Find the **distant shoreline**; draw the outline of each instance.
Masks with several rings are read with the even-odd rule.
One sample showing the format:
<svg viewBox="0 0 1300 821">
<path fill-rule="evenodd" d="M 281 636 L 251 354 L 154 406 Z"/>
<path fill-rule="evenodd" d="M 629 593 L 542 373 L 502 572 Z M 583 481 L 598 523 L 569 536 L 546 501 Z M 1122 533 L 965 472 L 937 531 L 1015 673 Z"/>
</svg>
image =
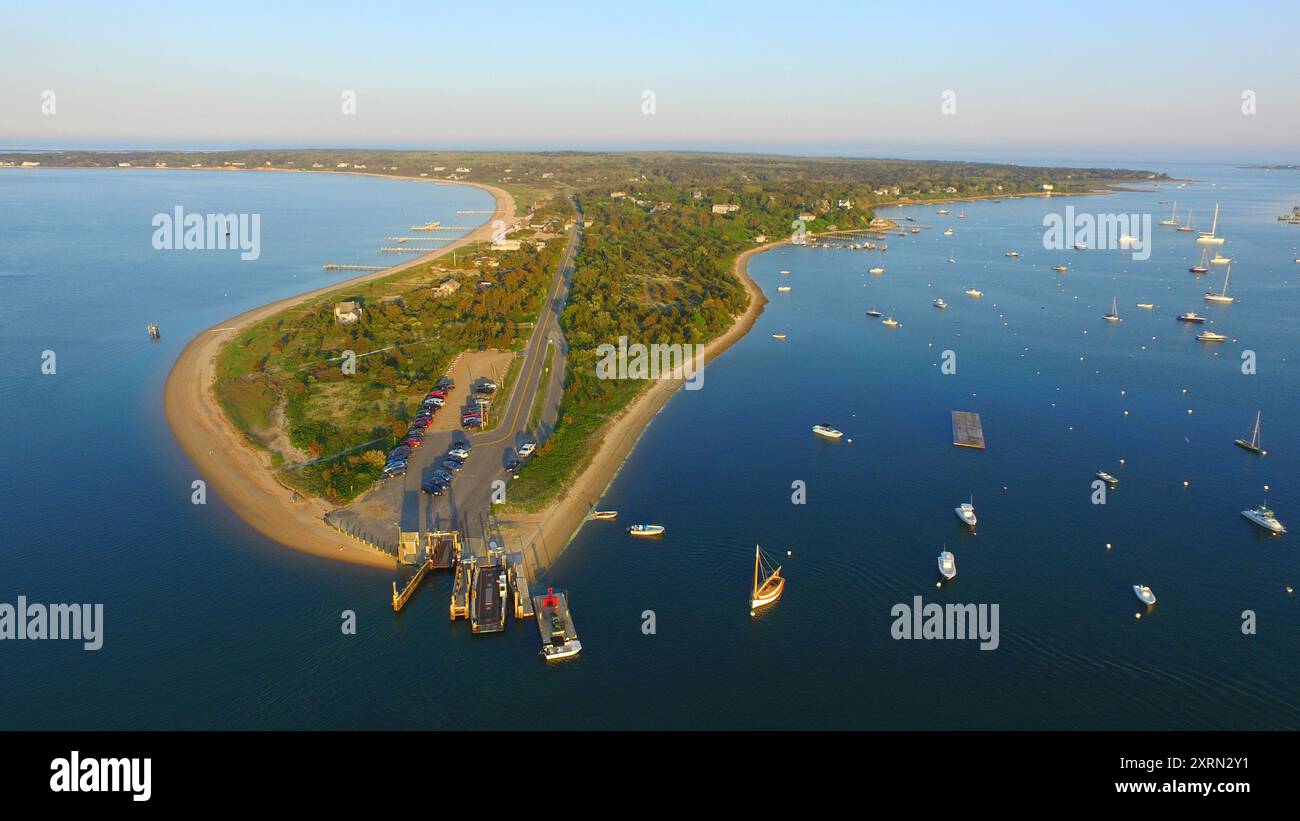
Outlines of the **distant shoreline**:
<svg viewBox="0 0 1300 821">
<path fill-rule="evenodd" d="M 371 567 L 392 569 L 394 558 L 354 540 L 326 524 L 323 517 L 330 507 L 322 500 L 297 494 L 276 480 L 268 454 L 255 448 L 226 416 L 213 390 L 216 373 L 216 358 L 224 343 L 254 322 L 342 288 L 385 277 L 430 262 L 469 243 L 489 239 L 496 219 L 511 223 L 515 216 L 515 199 L 505 190 L 482 183 L 393 176 L 361 172 L 313 171 L 302 169 L 261 169 L 306 173 L 345 173 L 442 185 L 465 185 L 487 191 L 495 198 L 495 210 L 491 217 L 473 231 L 443 247 L 394 266 L 338 282 L 254 308 L 199 333 L 179 354 L 164 384 L 164 413 L 173 434 L 211 489 L 249 525 L 271 540 L 305 553 Z M 183 168 L 152 169 L 143 170 L 214 170 Z M 246 171 L 254 169 L 220 169 Z"/>
</svg>

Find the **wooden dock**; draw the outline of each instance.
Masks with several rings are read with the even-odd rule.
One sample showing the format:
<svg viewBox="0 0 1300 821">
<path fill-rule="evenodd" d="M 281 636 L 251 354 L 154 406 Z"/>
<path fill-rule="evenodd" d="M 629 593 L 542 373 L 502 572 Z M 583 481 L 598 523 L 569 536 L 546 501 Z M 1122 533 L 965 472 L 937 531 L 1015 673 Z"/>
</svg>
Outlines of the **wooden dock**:
<svg viewBox="0 0 1300 821">
<path fill-rule="evenodd" d="M 399 612 L 408 602 L 426 575 L 432 570 L 431 562 L 424 562 L 403 588 L 399 591 L 396 582 L 393 582 L 392 605 L 394 612 Z"/>
<path fill-rule="evenodd" d="M 433 531 L 425 533 L 426 545 L 426 555 L 435 570 L 453 569 L 460 561 L 462 552 L 458 533 L 454 531 Z"/>
<path fill-rule="evenodd" d="M 452 595 L 450 601 L 450 620 L 454 621 L 461 618 L 468 619 L 470 611 L 470 589 L 473 577 L 473 560 L 462 560 L 456 564 Z"/>
<path fill-rule="evenodd" d="M 956 446 L 980 449 L 985 449 L 985 440 L 979 413 L 960 411 L 951 411 L 953 444 Z"/>
<path fill-rule="evenodd" d="M 513 592 L 515 619 L 520 620 L 534 617 L 534 610 L 533 601 L 530 595 L 530 585 L 527 575 L 526 566 L 522 554 L 513 553 L 508 556 L 507 564 L 510 582 Z"/>
</svg>

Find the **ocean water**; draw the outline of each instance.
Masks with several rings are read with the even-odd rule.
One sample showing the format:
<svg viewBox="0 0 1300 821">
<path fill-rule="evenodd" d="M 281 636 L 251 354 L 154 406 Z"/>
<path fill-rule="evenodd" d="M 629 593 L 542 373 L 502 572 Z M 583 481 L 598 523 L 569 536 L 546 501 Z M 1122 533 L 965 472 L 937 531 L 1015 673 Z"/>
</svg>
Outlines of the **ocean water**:
<svg viewBox="0 0 1300 821">
<path fill-rule="evenodd" d="M 0 175 L 0 273 L 11 310 L 0 328 L 6 469 L 0 472 L 7 526 L 0 540 L 0 600 L 104 602 L 105 647 L 88 653 L 72 642 L 0 642 L 0 727 L 915 728 L 1295 728 L 1300 725 L 1300 600 L 1284 586 L 1300 586 L 1296 534 L 1267 538 L 1239 516 L 1264 495 L 1283 521 L 1300 527 L 1298 390 L 1300 229 L 1274 219 L 1300 202 L 1300 174 L 1208 166 L 1162 168 L 1197 184 L 1096 197 L 1011 200 L 883 212 L 934 228 L 888 240 L 888 253 L 783 247 L 755 257 L 749 270 L 772 299 L 752 333 L 706 370 L 703 390 L 678 393 L 649 429 L 599 505 L 621 511 L 618 523 L 589 522 L 542 582 L 569 589 L 584 655 L 559 666 L 539 661 L 535 625 L 511 622 L 505 634 L 476 637 L 446 618 L 450 579 L 437 576 L 398 617 L 389 608 L 389 572 L 344 566 L 280 548 L 237 520 L 212 493 L 206 507 L 189 504 L 194 470 L 172 439 L 161 414 L 161 387 L 173 358 L 194 333 L 248 308 L 346 276 L 320 271 L 326 260 L 374 264 L 379 239 L 415 223 L 491 206 L 478 190 L 309 175 L 44 170 Z M 1209 307 L 1200 295 L 1222 285 L 1222 268 L 1197 279 L 1186 270 L 1200 256 L 1191 236 L 1156 226 L 1150 261 L 1119 251 L 1046 251 L 1042 216 L 1062 210 L 1167 214 L 1173 198 L 1205 228 L 1217 200 L 1237 304 Z M 149 246 L 151 216 L 182 203 L 187 210 L 262 213 L 262 259 L 247 263 L 225 252 L 160 253 Z M 970 641 L 894 641 L 892 607 L 923 600 L 999 605 L 1000 646 L 986 652 Z M 755 618 L 746 609 L 754 543 L 780 557 L 788 580 L 783 600 Z M 950 445 L 949 410 L 980 412 L 989 448 L 975 452 Z M 1233 340 L 1207 348 L 1174 315 L 1193 309 Z M 1256 410 L 1263 410 L 1264 459 L 1231 446 L 1249 432 Z M 936 589 L 935 557 L 944 544 L 957 555 L 959 578 Z M 622 527 L 638 520 L 667 525 L 662 541 L 631 541 Z M 981 520 L 975 536 L 965 531 L 951 509 L 972 494 Z M 1121 478 L 1103 506 L 1091 502 L 1097 468 Z M 1139 620 L 1132 583 L 1151 584 L 1160 602 Z M 808 432 L 820 420 L 846 431 L 846 440 L 828 444 Z M 893 332 L 863 314 L 873 305 L 903 324 Z M 57 351 L 58 375 L 40 374 L 41 351 Z M 340 633 L 342 611 L 357 613 L 358 635 Z M 1255 351 L 1257 373 L 1241 373 L 1242 351 Z M 143 338 L 147 321 L 163 325 L 160 344 Z M 955 353 L 956 374 L 941 373 L 943 351 Z M 1123 323 L 1101 321 L 1115 296 Z M 1242 634 L 1243 611 L 1253 611 L 1258 631 Z M 806 504 L 792 504 L 794 482 L 806 483 Z"/>
</svg>

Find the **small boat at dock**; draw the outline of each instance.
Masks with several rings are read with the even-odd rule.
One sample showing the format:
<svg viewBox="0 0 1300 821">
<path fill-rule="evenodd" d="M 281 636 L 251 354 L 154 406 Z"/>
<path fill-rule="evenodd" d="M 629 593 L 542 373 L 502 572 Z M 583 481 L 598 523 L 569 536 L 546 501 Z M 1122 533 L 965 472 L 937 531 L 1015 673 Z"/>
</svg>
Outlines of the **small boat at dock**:
<svg viewBox="0 0 1300 821">
<path fill-rule="evenodd" d="M 750 604 L 751 612 L 774 603 L 779 599 L 783 592 L 785 582 L 784 578 L 780 575 L 782 567 L 778 566 L 769 571 L 764 561 L 760 546 L 756 544 L 754 574 L 750 597 Z"/>
<path fill-rule="evenodd" d="M 1156 598 L 1153 592 L 1148 586 L 1140 584 L 1134 584 L 1132 588 L 1137 598 L 1145 605 L 1150 606 L 1156 604 Z"/>
<path fill-rule="evenodd" d="M 627 532 L 631 535 L 637 537 L 653 537 L 662 535 L 665 531 L 664 526 L 655 524 L 637 524 L 627 528 Z"/>
<path fill-rule="evenodd" d="M 607 510 L 603 511 L 593 511 L 590 517 L 594 520 L 612 520 L 617 519 L 618 511 L 614 510 Z"/>
<path fill-rule="evenodd" d="M 534 597 L 535 614 L 542 640 L 542 649 L 539 654 L 548 662 L 561 660 L 577 656 L 583 648 L 577 637 L 570 612 L 567 591 L 555 592 L 553 588 L 547 588 L 547 595 Z"/>
<path fill-rule="evenodd" d="M 1240 438 L 1236 439 L 1234 443 L 1239 447 L 1260 455 L 1266 455 L 1266 451 L 1262 449 L 1260 442 L 1260 424 L 1262 411 L 1257 413 L 1255 422 L 1250 441 Z"/>
</svg>

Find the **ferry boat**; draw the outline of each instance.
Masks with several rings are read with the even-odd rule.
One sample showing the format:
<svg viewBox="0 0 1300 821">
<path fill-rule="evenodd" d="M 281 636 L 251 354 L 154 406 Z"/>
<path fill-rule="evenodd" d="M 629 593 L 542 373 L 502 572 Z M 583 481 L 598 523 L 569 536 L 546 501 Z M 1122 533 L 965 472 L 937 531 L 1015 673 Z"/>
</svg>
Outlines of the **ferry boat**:
<svg viewBox="0 0 1300 821">
<path fill-rule="evenodd" d="M 939 554 L 937 562 L 940 575 L 946 580 L 950 581 L 955 578 L 956 573 L 955 557 L 951 551 L 944 550 Z"/>
<path fill-rule="evenodd" d="M 1020 257 L 1020 253 L 1017 251 L 1009 251 L 1004 253 L 1004 256 L 1011 258 L 1016 258 Z"/>
<path fill-rule="evenodd" d="M 618 512 L 615 510 L 607 510 L 603 511 L 593 511 L 591 518 L 594 520 L 611 520 L 616 519 Z"/>
<path fill-rule="evenodd" d="M 895 319 L 891 315 L 882 320 L 882 324 L 887 327 L 892 328 L 896 328 L 902 325 Z"/>
<path fill-rule="evenodd" d="M 1252 452 L 1265 456 L 1267 452 L 1260 447 L 1260 423 L 1262 412 L 1257 412 L 1257 416 L 1250 441 L 1239 438 L 1234 441 L 1236 445 Z"/>
<path fill-rule="evenodd" d="M 1273 511 L 1263 504 L 1253 509 L 1242 511 L 1242 516 L 1262 528 L 1279 535 L 1286 532 L 1285 527 L 1277 520 Z"/>
<path fill-rule="evenodd" d="M 1058 272 L 1065 272 L 1069 269 L 1067 265 L 1062 264 L 1058 265 L 1052 267 L 1052 270 Z"/>
<path fill-rule="evenodd" d="M 1169 227 L 1175 227 L 1178 225 L 1177 218 L 1177 201 L 1174 201 L 1173 208 L 1173 212 L 1171 218 L 1160 220 L 1159 225 Z"/>
<path fill-rule="evenodd" d="M 877 318 L 882 316 L 882 312 L 874 308 L 873 308 L 866 311 L 866 315 L 870 317 Z"/>
<path fill-rule="evenodd" d="M 967 525 L 973 528 L 977 523 L 977 519 L 973 502 L 973 495 L 969 503 L 963 503 L 954 509 L 957 516 L 960 519 Z"/>
<path fill-rule="evenodd" d="M 1228 336 L 1211 331 L 1205 331 L 1196 336 L 1196 340 L 1203 342 L 1213 342 L 1215 343 L 1227 341 Z"/>
<path fill-rule="evenodd" d="M 1202 254 L 1201 261 L 1193 266 L 1189 267 L 1189 272 L 1197 274 L 1204 274 L 1208 272 L 1208 249 L 1203 249 Z"/>
<path fill-rule="evenodd" d="M 1102 470 L 1098 470 L 1096 476 L 1110 486 L 1116 486 L 1120 481 L 1112 475 Z"/>
<path fill-rule="evenodd" d="M 823 437 L 834 440 L 838 440 L 843 436 L 842 432 L 832 427 L 826 423 L 822 423 L 813 426 L 812 431 L 816 434 Z"/>
<path fill-rule="evenodd" d="M 1195 241 L 1199 244 L 1212 245 L 1221 245 L 1225 242 L 1224 238 L 1216 236 L 1217 228 L 1217 222 L 1219 214 L 1219 204 L 1216 203 L 1213 221 L 1211 231 L 1207 233 L 1202 232 Z"/>
<path fill-rule="evenodd" d="M 1136 584 L 1131 587 L 1139 600 L 1146 605 L 1150 606 L 1156 604 L 1156 598 L 1153 592 L 1148 586 L 1140 584 Z"/>
<path fill-rule="evenodd" d="M 630 535 L 640 537 L 653 537 L 662 535 L 665 530 L 664 526 L 655 524 L 637 524 L 627 528 L 627 531 Z"/>
<path fill-rule="evenodd" d="M 879 275 L 884 273 L 885 271 L 884 267 L 879 266 L 875 266 L 868 269 L 868 273 L 875 275 Z"/>
<path fill-rule="evenodd" d="M 783 285 L 784 286 L 778 286 L 777 291 L 783 293 L 791 291 L 791 287 Z"/>
<path fill-rule="evenodd" d="M 938 298 L 932 301 L 932 303 L 935 307 L 942 310 L 948 307 L 947 303 L 941 298 Z"/>
<path fill-rule="evenodd" d="M 1154 303 L 1144 303 L 1140 302 L 1136 304 L 1136 308 L 1144 310 L 1150 310 L 1154 308 Z"/>
<path fill-rule="evenodd" d="M 972 297 L 982 297 L 983 293 L 982 291 L 973 287 L 966 290 L 965 294 Z"/>
<path fill-rule="evenodd" d="M 760 608 L 773 604 L 779 599 L 783 592 L 785 582 L 784 578 L 780 575 L 782 567 L 778 566 L 769 571 L 762 555 L 760 547 L 756 545 L 754 573 L 750 597 L 750 604 L 751 614 Z"/>
<path fill-rule="evenodd" d="M 1121 321 L 1117 311 L 1117 298 L 1113 297 L 1112 306 L 1111 311 L 1107 314 L 1103 315 L 1103 319 L 1110 322 L 1116 322 Z"/>
<path fill-rule="evenodd" d="M 1206 293 L 1204 299 L 1209 302 L 1224 304 L 1230 304 L 1234 301 L 1234 297 L 1227 296 L 1227 290 L 1231 269 L 1230 265 L 1225 275 L 1225 281 L 1221 292 L 1217 294 L 1210 292 Z"/>
<path fill-rule="evenodd" d="M 1205 323 L 1206 318 L 1197 314 L 1193 311 L 1178 315 L 1177 320 L 1180 321 L 1194 323 Z"/>
</svg>

